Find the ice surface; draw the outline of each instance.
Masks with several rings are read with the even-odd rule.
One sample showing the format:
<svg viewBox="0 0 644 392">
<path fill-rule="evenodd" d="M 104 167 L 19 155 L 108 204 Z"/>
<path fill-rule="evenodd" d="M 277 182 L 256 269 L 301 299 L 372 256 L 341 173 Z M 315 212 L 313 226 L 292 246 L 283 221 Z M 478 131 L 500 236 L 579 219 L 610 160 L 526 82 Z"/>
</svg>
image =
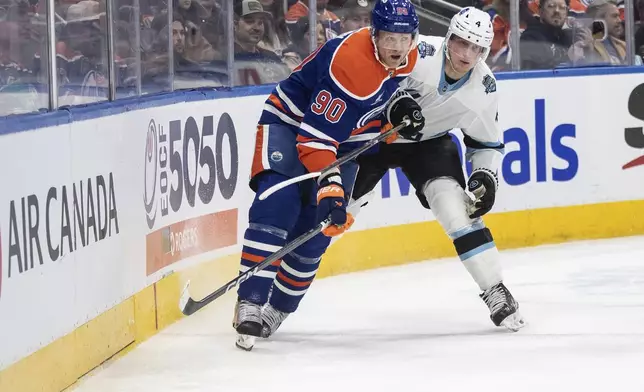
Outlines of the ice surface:
<svg viewBox="0 0 644 392">
<path fill-rule="evenodd" d="M 251 353 L 234 348 L 234 332 L 230 324 L 234 294 L 229 294 L 198 313 L 171 326 L 120 359 L 108 364 L 81 382 L 75 392 L 298 391 L 472 391 L 644 391 L 644 236 L 572 243 L 502 252 L 506 284 L 518 301 L 529 326 L 516 333 L 495 327 L 489 319 L 487 308 L 478 296 L 478 289 L 456 257 L 316 280 L 297 312 L 289 317 L 271 340 L 259 340 Z"/>
</svg>

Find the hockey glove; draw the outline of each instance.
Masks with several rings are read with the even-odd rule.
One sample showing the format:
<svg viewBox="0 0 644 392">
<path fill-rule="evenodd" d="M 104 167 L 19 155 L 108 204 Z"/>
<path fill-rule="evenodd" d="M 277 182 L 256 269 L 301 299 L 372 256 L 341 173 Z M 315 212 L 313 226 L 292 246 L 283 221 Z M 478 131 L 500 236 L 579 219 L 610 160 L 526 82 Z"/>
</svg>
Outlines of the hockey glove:
<svg viewBox="0 0 644 392">
<path fill-rule="evenodd" d="M 331 225 L 322 231 L 324 235 L 331 237 L 341 234 L 345 231 L 352 225 L 354 220 L 351 214 L 347 214 L 346 210 L 347 204 L 345 197 L 344 189 L 341 183 L 341 179 L 339 174 L 334 173 L 319 181 L 317 196 L 318 207 L 317 208 L 317 221 L 320 222 L 328 218 L 331 218 Z"/>
<path fill-rule="evenodd" d="M 482 168 L 474 170 L 469 179 L 467 186 L 469 191 L 475 196 L 474 209 L 468 216 L 473 219 L 479 217 L 490 211 L 494 205 L 496 190 L 498 186 L 498 180 L 496 175 L 488 169 Z"/>
<path fill-rule="evenodd" d="M 417 102 L 413 99 L 409 93 L 403 90 L 398 90 L 393 96 L 386 111 L 386 116 L 388 121 L 395 126 L 402 123 L 404 119 L 408 118 L 411 122 L 411 124 L 399 131 L 398 134 L 405 139 L 414 140 L 419 140 L 420 136 L 419 132 L 424 128 L 425 120 L 421 108 Z"/>
</svg>

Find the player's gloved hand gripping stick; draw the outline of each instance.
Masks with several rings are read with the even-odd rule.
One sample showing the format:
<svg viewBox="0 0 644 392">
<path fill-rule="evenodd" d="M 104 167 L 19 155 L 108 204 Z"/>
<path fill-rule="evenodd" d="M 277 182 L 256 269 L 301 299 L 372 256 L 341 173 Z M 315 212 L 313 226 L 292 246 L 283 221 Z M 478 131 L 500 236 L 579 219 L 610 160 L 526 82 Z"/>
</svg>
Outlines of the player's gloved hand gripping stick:
<svg viewBox="0 0 644 392">
<path fill-rule="evenodd" d="M 405 118 L 400 124 L 370 140 L 363 145 L 340 158 L 320 171 L 308 173 L 279 183 L 269 188 L 261 194 L 259 196 L 259 200 L 264 200 L 271 195 L 287 186 L 310 179 L 324 176 L 336 168 L 355 158 L 372 147 L 410 125 L 411 125 L 411 121 L 409 118 Z"/>
</svg>

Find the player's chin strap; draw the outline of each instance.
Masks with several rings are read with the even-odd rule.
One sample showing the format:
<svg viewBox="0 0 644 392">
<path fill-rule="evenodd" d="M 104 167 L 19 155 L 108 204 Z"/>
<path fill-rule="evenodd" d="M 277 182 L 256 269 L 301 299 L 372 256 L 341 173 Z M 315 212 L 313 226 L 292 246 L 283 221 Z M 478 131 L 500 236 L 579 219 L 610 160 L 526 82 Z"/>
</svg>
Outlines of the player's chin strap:
<svg viewBox="0 0 644 392">
<path fill-rule="evenodd" d="M 354 159 L 361 154 L 380 142 L 386 140 L 387 138 L 411 124 L 410 120 L 406 118 L 402 123 L 386 132 L 380 134 L 376 137 L 370 140 L 363 145 L 340 158 L 318 172 L 312 172 L 283 181 L 274 185 L 259 195 L 259 200 L 264 200 L 274 193 L 290 185 L 321 176 L 325 176 L 338 167 Z"/>
</svg>

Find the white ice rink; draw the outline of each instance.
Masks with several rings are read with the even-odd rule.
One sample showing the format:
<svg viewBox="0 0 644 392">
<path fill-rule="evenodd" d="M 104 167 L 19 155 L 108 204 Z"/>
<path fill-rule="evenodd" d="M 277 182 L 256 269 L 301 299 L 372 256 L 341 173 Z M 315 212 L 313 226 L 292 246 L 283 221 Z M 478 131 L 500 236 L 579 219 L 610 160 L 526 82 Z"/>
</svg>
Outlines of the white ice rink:
<svg viewBox="0 0 644 392">
<path fill-rule="evenodd" d="M 255 391 L 259 392 L 428 391 L 549 391 L 644 391 L 644 236 L 619 239 L 582 242 L 502 252 L 506 283 L 518 301 L 529 326 L 516 333 L 497 328 L 489 321 L 487 308 L 478 296 L 478 289 L 456 257 L 317 280 L 303 301 L 299 310 L 287 320 L 272 340 L 258 341 L 251 353 L 234 348 L 234 332 L 230 324 L 234 294 L 229 294 L 198 313 L 171 326 L 122 358 L 106 365 L 82 381 L 75 392 L 118 392 Z M 226 322 L 216 322 L 224 313 Z"/>
</svg>

